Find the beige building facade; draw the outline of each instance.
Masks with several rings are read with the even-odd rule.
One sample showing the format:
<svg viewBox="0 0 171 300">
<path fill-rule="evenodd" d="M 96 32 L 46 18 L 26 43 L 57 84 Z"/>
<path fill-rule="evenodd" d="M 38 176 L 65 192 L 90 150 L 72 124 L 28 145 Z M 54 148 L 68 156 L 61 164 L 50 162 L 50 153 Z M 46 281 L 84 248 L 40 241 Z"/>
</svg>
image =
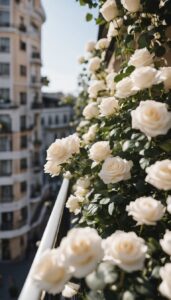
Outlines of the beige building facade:
<svg viewBox="0 0 171 300">
<path fill-rule="evenodd" d="M 37 208 L 40 204 L 42 196 L 42 169 L 40 157 L 41 147 L 41 109 L 42 105 L 41 92 L 41 29 L 42 25 L 45 20 L 45 14 L 42 6 L 40 0 L 0 0 L 0 260 L 6 260 L 17 259 L 23 256 L 26 250 L 29 232 L 40 223 L 45 211 L 43 207 L 36 219 L 35 215 Z"/>
</svg>

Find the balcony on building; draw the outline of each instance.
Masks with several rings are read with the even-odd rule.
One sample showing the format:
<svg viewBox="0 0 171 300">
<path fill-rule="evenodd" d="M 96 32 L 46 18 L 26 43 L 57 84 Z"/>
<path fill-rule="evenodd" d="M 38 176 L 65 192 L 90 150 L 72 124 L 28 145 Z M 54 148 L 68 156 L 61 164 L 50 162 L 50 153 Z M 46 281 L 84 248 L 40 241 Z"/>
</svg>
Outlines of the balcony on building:
<svg viewBox="0 0 171 300">
<path fill-rule="evenodd" d="M 32 75 L 30 79 L 30 83 L 31 87 L 36 88 L 40 88 L 42 84 L 40 78 L 39 79 L 36 75 Z"/>
<path fill-rule="evenodd" d="M 41 65 L 41 56 L 40 52 L 37 51 L 33 51 L 31 55 L 31 63 L 33 64 L 37 64 Z"/>
</svg>

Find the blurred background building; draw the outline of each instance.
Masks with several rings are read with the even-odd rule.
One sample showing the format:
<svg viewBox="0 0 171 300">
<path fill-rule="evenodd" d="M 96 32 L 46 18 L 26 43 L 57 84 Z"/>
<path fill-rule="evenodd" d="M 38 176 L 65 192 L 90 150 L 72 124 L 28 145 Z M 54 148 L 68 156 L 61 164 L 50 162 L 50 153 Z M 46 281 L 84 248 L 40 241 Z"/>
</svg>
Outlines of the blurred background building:
<svg viewBox="0 0 171 300">
<path fill-rule="evenodd" d="M 25 0 L 0 0 L 0 260 L 12 260 L 23 256 L 27 246 L 28 236 L 29 232 L 42 221 L 45 208 L 36 215 L 37 206 L 41 200 L 43 191 L 42 185 L 41 148 L 41 110 L 42 106 L 41 85 L 41 27 L 45 19 L 45 13 L 41 5 L 40 0 L 31 1 Z"/>
</svg>

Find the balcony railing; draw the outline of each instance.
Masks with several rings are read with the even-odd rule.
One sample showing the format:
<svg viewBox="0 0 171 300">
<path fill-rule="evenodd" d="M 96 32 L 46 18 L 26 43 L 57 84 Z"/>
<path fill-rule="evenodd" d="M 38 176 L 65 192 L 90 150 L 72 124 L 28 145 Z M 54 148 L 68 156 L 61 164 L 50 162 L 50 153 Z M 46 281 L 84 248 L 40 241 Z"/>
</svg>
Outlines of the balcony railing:
<svg viewBox="0 0 171 300">
<path fill-rule="evenodd" d="M 30 300 L 30 294 L 32 300 L 39 300 L 44 298 L 45 293 L 39 289 L 38 288 L 34 283 L 31 277 L 32 271 L 37 261 L 41 257 L 45 250 L 54 248 L 57 240 L 58 238 L 60 226 L 64 210 L 65 203 L 67 196 L 68 192 L 69 182 L 67 179 L 64 179 L 53 209 L 48 222 L 41 241 L 37 252 L 24 285 L 18 300 Z"/>
</svg>

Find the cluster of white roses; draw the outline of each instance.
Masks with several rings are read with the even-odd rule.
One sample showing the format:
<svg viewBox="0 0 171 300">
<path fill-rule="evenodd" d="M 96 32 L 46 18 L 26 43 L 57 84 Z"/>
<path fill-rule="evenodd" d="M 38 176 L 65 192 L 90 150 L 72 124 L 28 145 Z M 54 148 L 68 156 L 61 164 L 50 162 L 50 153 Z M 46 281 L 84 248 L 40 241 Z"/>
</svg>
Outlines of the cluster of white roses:
<svg viewBox="0 0 171 300">
<path fill-rule="evenodd" d="M 79 153 L 80 149 L 80 140 L 77 135 L 76 133 L 65 138 L 59 139 L 58 139 L 53 143 L 50 146 L 47 151 L 47 162 L 44 167 L 44 171 L 45 173 L 49 173 L 52 177 L 55 176 L 59 175 L 61 171 L 61 164 L 68 162 L 68 161 L 74 154 Z"/>
<path fill-rule="evenodd" d="M 78 278 L 82 278 L 93 272 L 99 262 L 103 260 L 109 261 L 114 265 L 116 265 L 127 272 L 131 272 L 143 269 L 145 259 L 147 251 L 147 247 L 144 240 L 136 235 L 134 232 L 117 231 L 105 240 L 102 240 L 95 229 L 88 227 L 84 228 L 77 228 L 71 229 L 66 237 L 62 241 L 59 247 L 56 249 L 46 251 L 35 265 L 32 273 L 32 277 L 40 289 L 45 290 L 53 294 L 60 293 L 62 290 L 65 297 L 71 297 L 77 293 L 79 287 L 72 284 L 69 280 L 73 277 Z"/>
<path fill-rule="evenodd" d="M 75 215 L 79 214 L 81 210 L 81 206 L 86 203 L 86 195 L 88 194 L 89 190 L 90 183 L 90 179 L 86 176 L 86 177 L 79 178 L 76 182 L 76 183 L 73 188 L 74 190 L 74 195 L 70 195 L 67 201 L 66 206 L 69 210 L 70 212 L 75 214 Z"/>
</svg>

